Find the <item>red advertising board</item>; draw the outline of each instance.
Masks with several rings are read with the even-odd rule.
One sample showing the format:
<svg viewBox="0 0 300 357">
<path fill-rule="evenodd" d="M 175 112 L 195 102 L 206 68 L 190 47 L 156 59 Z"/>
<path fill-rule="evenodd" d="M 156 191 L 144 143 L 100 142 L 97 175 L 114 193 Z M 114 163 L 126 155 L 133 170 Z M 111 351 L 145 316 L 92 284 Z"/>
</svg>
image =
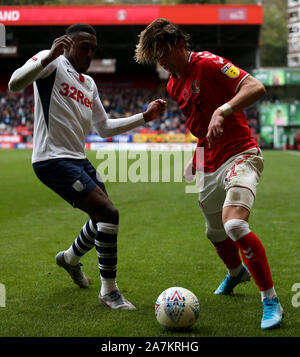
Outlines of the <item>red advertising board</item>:
<svg viewBox="0 0 300 357">
<path fill-rule="evenodd" d="M 263 23 L 263 7 L 260 5 L 123 5 L 110 6 L 0 6 L 0 23 L 6 25 L 15 26 L 67 25 L 79 22 L 88 23 L 92 25 L 139 25 L 148 24 L 158 17 L 166 18 L 176 23 L 189 25 L 214 24 L 232 24 L 259 25 Z"/>
<path fill-rule="evenodd" d="M 0 135 L 0 143 L 12 143 L 10 144 L 21 143 L 22 141 L 22 136 L 20 135 Z"/>
</svg>

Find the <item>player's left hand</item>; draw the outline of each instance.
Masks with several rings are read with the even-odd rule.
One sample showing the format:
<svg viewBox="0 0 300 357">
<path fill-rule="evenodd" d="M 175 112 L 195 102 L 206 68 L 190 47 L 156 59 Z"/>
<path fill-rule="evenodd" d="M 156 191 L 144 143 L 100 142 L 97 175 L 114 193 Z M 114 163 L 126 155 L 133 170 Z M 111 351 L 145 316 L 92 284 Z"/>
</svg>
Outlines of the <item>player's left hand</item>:
<svg viewBox="0 0 300 357">
<path fill-rule="evenodd" d="M 194 180 L 196 172 L 196 170 L 193 166 L 193 159 L 191 159 L 185 167 L 184 172 L 184 177 L 186 181 L 191 182 Z"/>
<path fill-rule="evenodd" d="M 160 114 L 166 110 L 167 102 L 161 99 L 157 99 L 149 103 L 146 111 L 143 113 L 145 122 L 148 122 L 157 118 L 159 115 Z"/>
<path fill-rule="evenodd" d="M 223 113 L 220 109 L 216 109 L 212 116 L 211 120 L 208 127 L 208 131 L 206 137 L 210 149 L 214 143 L 215 139 L 218 139 L 223 134 L 223 130 L 222 125 L 224 121 L 224 117 Z"/>
</svg>

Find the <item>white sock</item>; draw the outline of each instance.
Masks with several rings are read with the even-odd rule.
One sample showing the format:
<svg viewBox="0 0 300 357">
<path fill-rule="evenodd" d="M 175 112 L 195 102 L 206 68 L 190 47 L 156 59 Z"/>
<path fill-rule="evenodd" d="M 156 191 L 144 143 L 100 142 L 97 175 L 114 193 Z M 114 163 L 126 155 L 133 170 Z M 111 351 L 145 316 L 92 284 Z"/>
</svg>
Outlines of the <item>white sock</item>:
<svg viewBox="0 0 300 357">
<path fill-rule="evenodd" d="M 276 297 L 277 295 L 275 290 L 273 286 L 272 288 L 262 291 L 261 292 L 261 300 L 263 301 L 264 298 L 267 297 L 271 299 Z"/>
<path fill-rule="evenodd" d="M 75 254 L 71 245 L 70 248 L 64 252 L 64 258 L 67 264 L 73 265 L 77 265 L 79 262 L 81 257 L 76 255 Z"/>
<path fill-rule="evenodd" d="M 114 278 L 105 278 L 101 277 L 101 281 L 102 285 L 101 284 L 101 289 L 100 293 L 102 296 L 108 294 L 113 291 L 116 290 L 118 290 L 118 285 L 117 287 L 116 279 Z"/>
<path fill-rule="evenodd" d="M 241 263 L 239 266 L 233 269 L 229 269 L 228 271 L 230 275 L 230 276 L 234 277 L 238 276 L 238 275 L 240 272 L 243 266 Z"/>
</svg>

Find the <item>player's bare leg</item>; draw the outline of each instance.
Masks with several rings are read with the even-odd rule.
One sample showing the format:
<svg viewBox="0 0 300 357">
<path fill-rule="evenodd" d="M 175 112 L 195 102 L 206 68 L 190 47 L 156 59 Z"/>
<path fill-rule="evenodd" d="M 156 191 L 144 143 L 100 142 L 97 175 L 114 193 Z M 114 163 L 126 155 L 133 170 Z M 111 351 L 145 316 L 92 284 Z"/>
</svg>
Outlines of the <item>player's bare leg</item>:
<svg viewBox="0 0 300 357">
<path fill-rule="evenodd" d="M 250 213 L 247 209 L 241 206 L 227 206 L 223 208 L 223 221 L 225 230 L 228 235 L 239 247 L 244 261 L 260 291 L 263 304 L 263 317 L 261 323 L 261 329 L 270 329 L 280 325 L 283 315 L 283 311 L 280 304 L 273 284 L 272 277 L 267 258 L 264 247 L 258 237 L 250 230 L 248 221 Z"/>
<path fill-rule="evenodd" d="M 223 215 L 222 213 L 223 223 L 231 219 L 241 219 L 248 222 L 250 214 L 249 210 L 241 206 L 228 206 L 223 208 Z"/>
</svg>

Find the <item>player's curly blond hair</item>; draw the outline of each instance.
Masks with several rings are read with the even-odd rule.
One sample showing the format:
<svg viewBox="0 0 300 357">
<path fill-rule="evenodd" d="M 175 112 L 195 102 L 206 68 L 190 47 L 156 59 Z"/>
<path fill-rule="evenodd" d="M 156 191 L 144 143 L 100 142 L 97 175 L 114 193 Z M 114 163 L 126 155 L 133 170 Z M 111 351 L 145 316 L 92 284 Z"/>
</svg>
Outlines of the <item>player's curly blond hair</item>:
<svg viewBox="0 0 300 357">
<path fill-rule="evenodd" d="M 163 55 L 166 50 L 170 49 L 175 46 L 183 39 L 187 48 L 190 47 L 188 43 L 190 36 L 186 33 L 181 30 L 178 25 L 172 23 L 166 19 L 158 18 L 150 24 L 143 30 L 139 36 L 139 41 L 137 45 L 135 50 L 135 54 L 134 58 L 137 63 L 144 64 L 155 64 L 159 58 Z"/>
</svg>

